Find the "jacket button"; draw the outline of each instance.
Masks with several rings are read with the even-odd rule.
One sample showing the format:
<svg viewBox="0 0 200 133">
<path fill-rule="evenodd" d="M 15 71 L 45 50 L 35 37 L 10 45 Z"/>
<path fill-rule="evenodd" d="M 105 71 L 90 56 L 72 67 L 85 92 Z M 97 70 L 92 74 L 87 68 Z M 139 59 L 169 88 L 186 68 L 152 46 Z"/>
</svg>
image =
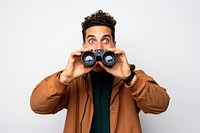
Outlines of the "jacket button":
<svg viewBox="0 0 200 133">
<path fill-rule="evenodd" d="M 114 107 L 110 107 L 110 111 L 113 112 L 114 112 Z"/>
</svg>

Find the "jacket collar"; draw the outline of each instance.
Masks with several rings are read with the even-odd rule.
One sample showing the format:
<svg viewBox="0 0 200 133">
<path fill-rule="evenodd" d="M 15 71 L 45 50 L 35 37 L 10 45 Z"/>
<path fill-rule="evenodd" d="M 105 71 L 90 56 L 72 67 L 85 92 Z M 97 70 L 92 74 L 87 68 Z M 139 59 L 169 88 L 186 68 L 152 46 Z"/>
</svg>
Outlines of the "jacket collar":
<svg viewBox="0 0 200 133">
<path fill-rule="evenodd" d="M 123 80 L 117 77 L 114 77 L 114 79 L 112 91 L 110 102 L 111 103 L 112 103 L 115 97 L 118 93 L 120 90 L 120 89 L 124 82 L 123 81 Z M 91 79 L 90 75 L 88 73 L 83 76 L 85 80 L 87 85 L 89 85 L 86 87 L 86 91 L 88 92 L 90 98 L 93 100 L 92 92 L 92 88 Z"/>
<path fill-rule="evenodd" d="M 112 91 L 110 102 L 111 103 L 112 103 L 115 97 L 118 93 L 120 91 L 121 87 L 124 83 L 123 80 L 117 77 L 115 77 L 114 80 Z"/>
</svg>

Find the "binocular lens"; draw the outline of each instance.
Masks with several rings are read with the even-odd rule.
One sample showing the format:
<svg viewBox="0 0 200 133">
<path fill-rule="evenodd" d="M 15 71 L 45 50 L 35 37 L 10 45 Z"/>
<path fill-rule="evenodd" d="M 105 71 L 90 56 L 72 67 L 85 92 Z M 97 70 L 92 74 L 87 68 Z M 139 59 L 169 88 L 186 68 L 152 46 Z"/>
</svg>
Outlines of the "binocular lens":
<svg viewBox="0 0 200 133">
<path fill-rule="evenodd" d="M 103 62 L 107 65 L 110 66 L 114 65 L 116 58 L 114 54 L 112 53 L 109 53 L 105 54 L 103 58 Z"/>
<path fill-rule="evenodd" d="M 95 62 L 96 60 L 94 54 L 91 52 L 87 52 L 83 54 L 81 60 L 82 58 L 83 63 L 87 66 L 92 66 Z"/>
<path fill-rule="evenodd" d="M 89 55 L 85 57 L 84 62 L 89 63 L 93 62 L 94 59 L 93 58 L 91 55 Z"/>
</svg>

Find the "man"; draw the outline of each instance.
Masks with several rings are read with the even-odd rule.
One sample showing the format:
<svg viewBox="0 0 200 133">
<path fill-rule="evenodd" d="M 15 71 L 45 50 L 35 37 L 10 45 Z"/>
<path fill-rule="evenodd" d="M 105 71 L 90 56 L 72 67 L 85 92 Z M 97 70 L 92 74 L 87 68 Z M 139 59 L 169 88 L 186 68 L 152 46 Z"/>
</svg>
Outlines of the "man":
<svg viewBox="0 0 200 133">
<path fill-rule="evenodd" d="M 167 109 L 169 102 L 169 97 L 165 89 L 158 85 L 154 79 L 146 74 L 141 70 L 134 70 L 135 66 L 129 64 L 124 51 L 117 48 L 115 40 L 115 28 L 116 22 L 113 17 L 109 14 L 100 10 L 95 13 L 85 18 L 85 20 L 82 24 L 83 43 L 81 49 L 71 53 L 71 54 L 65 69 L 62 71 L 57 72 L 47 77 L 37 85 L 32 94 L 30 103 L 33 111 L 40 114 L 53 114 L 63 109 L 67 109 L 67 115 L 64 129 L 64 133 L 142 133 L 138 114 L 141 110 L 146 113 L 158 114 L 163 112 Z M 81 55 L 87 51 L 94 51 L 101 48 L 104 51 L 109 51 L 114 53 L 117 57 L 115 64 L 111 67 L 106 66 L 101 60 L 96 61 L 95 65 L 89 67 L 84 65 L 81 60 Z"/>
</svg>

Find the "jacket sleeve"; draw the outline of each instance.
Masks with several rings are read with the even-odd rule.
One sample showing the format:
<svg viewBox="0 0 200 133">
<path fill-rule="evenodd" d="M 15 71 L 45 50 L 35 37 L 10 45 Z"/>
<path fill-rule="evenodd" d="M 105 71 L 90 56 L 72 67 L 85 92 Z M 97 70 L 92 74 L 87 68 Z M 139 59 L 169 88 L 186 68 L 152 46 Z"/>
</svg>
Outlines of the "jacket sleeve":
<svg viewBox="0 0 200 133">
<path fill-rule="evenodd" d="M 53 114 L 65 108 L 66 108 L 68 99 L 65 98 L 69 97 L 65 95 L 69 95 L 66 85 L 60 83 L 58 78 L 61 72 L 57 72 L 47 77 L 40 82 L 34 89 L 31 96 L 30 100 L 30 104 L 31 108 L 35 113 L 42 114 Z"/>
<path fill-rule="evenodd" d="M 132 87 L 129 86 L 130 89 L 138 107 L 145 113 L 147 113 L 158 114 L 163 112 L 166 111 L 167 107 L 168 107 L 170 98 L 169 97 L 165 89 L 158 85 L 155 80 L 151 77 L 147 75 L 141 70 L 137 70 L 135 71 L 137 78 L 137 79 L 135 83 Z"/>
</svg>

